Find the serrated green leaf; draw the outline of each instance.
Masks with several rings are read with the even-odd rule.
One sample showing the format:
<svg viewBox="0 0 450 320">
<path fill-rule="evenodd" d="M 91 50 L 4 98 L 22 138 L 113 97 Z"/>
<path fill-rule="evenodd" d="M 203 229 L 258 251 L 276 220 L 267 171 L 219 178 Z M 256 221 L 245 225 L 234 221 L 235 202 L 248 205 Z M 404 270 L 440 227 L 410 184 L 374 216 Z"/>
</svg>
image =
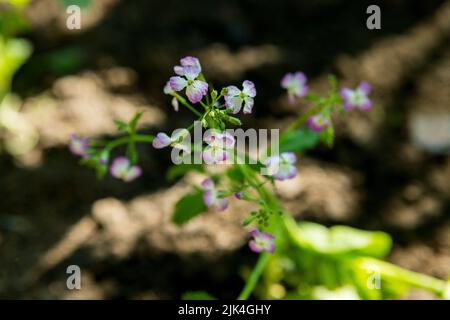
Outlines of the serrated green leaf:
<svg viewBox="0 0 450 320">
<path fill-rule="evenodd" d="M 203 191 L 199 189 L 185 195 L 177 202 L 175 206 L 175 210 L 172 217 L 172 221 L 177 225 L 181 225 L 187 222 L 191 219 L 205 211 L 206 207 L 203 201 Z"/>
<path fill-rule="evenodd" d="M 289 133 L 287 137 L 280 146 L 280 152 L 301 152 L 312 148 L 316 146 L 320 140 L 320 135 L 314 132 L 308 128 L 301 129 L 295 130 Z"/>
</svg>

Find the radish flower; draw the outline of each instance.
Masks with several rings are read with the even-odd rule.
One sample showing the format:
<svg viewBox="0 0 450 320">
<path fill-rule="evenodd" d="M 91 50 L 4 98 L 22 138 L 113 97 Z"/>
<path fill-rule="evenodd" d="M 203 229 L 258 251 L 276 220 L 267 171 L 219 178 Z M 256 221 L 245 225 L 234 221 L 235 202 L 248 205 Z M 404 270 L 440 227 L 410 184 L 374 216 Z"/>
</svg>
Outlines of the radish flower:
<svg viewBox="0 0 450 320">
<path fill-rule="evenodd" d="M 203 180 L 202 185 L 204 189 L 203 198 L 205 205 L 209 207 L 213 207 L 220 211 L 224 211 L 228 206 L 229 202 L 228 199 L 218 197 L 218 194 L 215 188 L 214 182 L 210 179 L 207 179 Z"/>
<path fill-rule="evenodd" d="M 248 114 L 252 112 L 252 109 L 254 105 L 254 98 L 256 95 L 256 89 L 254 83 L 246 79 L 243 83 L 243 89 L 242 91 L 235 86 L 227 86 L 227 92 L 225 96 L 225 105 L 227 109 L 231 110 L 233 114 L 238 113 L 241 109 L 244 103 L 244 108 L 243 110 L 244 114 Z"/>
<path fill-rule="evenodd" d="M 272 234 L 264 232 L 259 231 L 258 229 L 253 229 L 250 233 L 253 238 L 253 239 L 249 241 L 249 246 L 252 251 L 258 253 L 265 251 L 269 253 L 273 253 L 275 250 L 275 244 L 274 242 L 275 238 Z"/>
<path fill-rule="evenodd" d="M 70 141 L 69 146 L 70 151 L 75 155 L 80 156 L 85 158 L 87 157 L 87 153 L 89 146 L 89 142 L 88 138 L 78 136 L 77 134 L 72 134 L 71 137 Z"/>
<path fill-rule="evenodd" d="M 228 160 L 230 157 L 230 152 L 233 148 L 235 144 L 235 139 L 232 135 L 225 131 L 224 132 L 220 132 L 216 130 L 211 130 L 213 131 L 205 136 L 204 140 L 208 145 L 204 150 L 202 154 L 202 159 L 208 164 L 215 164 L 224 161 Z"/>
<path fill-rule="evenodd" d="M 204 81 L 197 79 L 201 72 L 201 67 L 199 62 L 197 58 L 191 57 L 186 57 L 180 60 L 181 66 L 174 67 L 174 71 L 178 76 L 171 77 L 169 81 L 170 86 L 173 91 L 181 91 L 186 88 L 186 94 L 190 102 L 195 104 L 195 103 L 199 102 L 208 91 L 208 84 Z"/>
<path fill-rule="evenodd" d="M 341 89 L 341 95 L 344 100 L 344 110 L 348 111 L 356 107 L 363 111 L 369 111 L 372 106 L 372 102 L 368 97 L 371 91 L 371 87 L 369 83 L 365 82 L 361 82 L 358 87 L 354 90 L 347 88 Z"/>
<path fill-rule="evenodd" d="M 312 116 L 307 120 L 307 124 L 310 129 L 318 133 L 322 131 L 322 130 L 330 125 L 329 119 L 325 116 L 321 114 L 317 114 L 317 115 Z"/>
<path fill-rule="evenodd" d="M 131 164 L 128 158 L 124 157 L 117 157 L 113 162 L 110 168 L 110 171 L 111 175 L 126 182 L 129 182 L 135 179 L 141 175 L 142 171 L 140 167 L 135 165 L 135 166 L 131 165 Z"/>
<path fill-rule="evenodd" d="M 309 89 L 306 83 L 307 79 L 303 72 L 296 72 L 294 73 L 288 73 L 282 78 L 281 83 L 281 88 L 287 89 L 288 93 L 289 101 L 292 105 L 294 103 L 296 98 L 302 97 L 306 95 Z"/>
<path fill-rule="evenodd" d="M 295 165 L 297 159 L 295 154 L 291 152 L 286 152 L 279 155 L 269 157 L 266 161 L 265 164 L 268 170 L 268 174 L 274 177 L 274 179 L 282 181 L 283 180 L 291 179 L 295 177 L 297 173 L 297 169 Z"/>
</svg>

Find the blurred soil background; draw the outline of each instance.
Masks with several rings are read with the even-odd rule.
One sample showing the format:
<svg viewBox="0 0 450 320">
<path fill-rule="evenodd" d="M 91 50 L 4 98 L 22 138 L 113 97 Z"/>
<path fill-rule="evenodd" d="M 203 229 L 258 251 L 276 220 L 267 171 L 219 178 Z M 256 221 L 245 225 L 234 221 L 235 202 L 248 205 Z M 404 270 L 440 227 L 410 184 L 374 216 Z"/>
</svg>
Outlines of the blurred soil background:
<svg viewBox="0 0 450 320">
<path fill-rule="evenodd" d="M 24 36 L 33 42 L 34 54 L 14 78 L 13 90 L 23 98 L 21 117 L 39 137 L 37 147 L 21 156 L 0 155 L 0 298 L 78 299 L 128 298 L 139 299 L 179 298 L 185 290 L 205 290 L 221 298 L 235 298 L 243 284 L 240 270 L 257 259 L 246 247 L 247 232 L 239 225 L 251 207 L 235 200 L 224 214 L 209 212 L 179 228 L 171 222 L 173 204 L 202 177 L 192 173 L 172 183 L 164 178 L 171 161 L 168 152 L 155 152 L 151 146 L 139 146 L 143 176 L 131 184 L 125 184 L 110 177 L 97 181 L 94 171 L 80 165 L 67 149 L 68 137 L 74 132 L 91 137 L 111 137 L 117 134 L 113 119 L 130 119 L 135 111 L 145 110 L 140 130 L 151 133 L 182 127 L 193 118 L 185 110 L 175 113 L 161 90 L 179 59 L 186 55 L 199 56 L 208 79 L 217 85 L 239 84 L 245 79 L 254 80 L 258 90 L 254 115 L 244 117 L 245 127 L 283 128 L 305 108 L 302 102 L 290 106 L 278 83 L 285 72 L 301 70 L 307 74 L 313 91 L 324 92 L 329 72 L 335 73 L 344 85 L 355 86 L 363 79 L 373 84 L 374 109 L 368 114 L 354 112 L 336 120 L 337 136 L 333 150 L 322 147 L 309 153 L 299 161 L 299 175 L 292 181 L 278 184 L 278 191 L 285 204 L 298 218 L 321 222 L 327 225 L 346 224 L 364 229 L 388 231 L 396 243 L 388 260 L 407 268 L 445 279 L 450 271 L 450 1 L 393 0 L 377 1 L 382 11 L 382 30 L 366 29 L 366 7 L 373 2 L 336 0 L 302 1 L 221 0 L 217 1 L 145 0 L 126 1 L 114 0 L 78 1 L 34 0 L 25 12 L 33 28 Z M 81 30 L 67 31 L 65 5 L 84 2 Z M 66 290 L 66 266 L 78 264 L 82 271 L 82 290 Z M 433 298 L 423 292 L 412 292 L 407 298 Z"/>
</svg>

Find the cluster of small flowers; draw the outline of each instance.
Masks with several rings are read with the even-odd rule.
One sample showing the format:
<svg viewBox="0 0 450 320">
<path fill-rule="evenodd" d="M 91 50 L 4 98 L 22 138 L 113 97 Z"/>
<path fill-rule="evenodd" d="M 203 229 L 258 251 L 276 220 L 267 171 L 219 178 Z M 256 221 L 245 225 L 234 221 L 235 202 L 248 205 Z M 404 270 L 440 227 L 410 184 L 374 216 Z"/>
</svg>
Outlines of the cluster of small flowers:
<svg viewBox="0 0 450 320">
<path fill-rule="evenodd" d="M 355 90 L 345 87 L 340 90 L 340 95 L 343 100 L 343 110 L 348 111 L 357 108 L 363 111 L 368 111 L 372 108 L 372 103 L 369 97 L 371 90 L 371 86 L 366 82 L 361 82 Z M 303 72 L 296 72 L 294 73 L 288 73 L 281 79 L 281 87 L 287 90 L 290 104 L 294 103 L 296 99 L 306 96 L 309 90 L 307 83 L 307 79 Z M 313 131 L 319 133 L 330 125 L 329 110 L 324 109 L 324 112 L 311 116 L 307 121 L 308 127 Z"/>
<path fill-rule="evenodd" d="M 257 93 L 253 81 L 245 80 L 242 84 L 242 89 L 232 85 L 226 87 L 218 94 L 215 90 L 211 90 L 212 103 L 205 105 L 202 101 L 204 97 L 208 96 L 209 86 L 202 73 L 202 69 L 199 59 L 189 56 L 181 59 L 180 64 L 174 67 L 175 76 L 170 77 L 164 88 L 164 93 L 173 96 L 172 105 L 175 111 L 179 111 L 179 103 L 185 101 L 177 93 L 183 91 L 191 104 L 201 103 L 207 112 L 201 117 L 203 126 L 212 128 L 209 134 L 204 137 L 203 141 L 206 145 L 202 152 L 202 159 L 208 164 L 220 163 L 229 159 L 236 142 L 234 137 L 223 129 L 223 118 L 232 123 L 239 120 L 227 115 L 239 113 L 242 109 L 244 114 L 250 114 L 254 106 L 254 99 Z M 276 180 L 285 180 L 294 178 L 297 174 L 296 163 L 297 159 L 295 154 L 291 152 L 285 152 L 278 155 L 273 155 L 267 158 L 264 163 L 270 176 Z M 349 111 L 355 108 L 365 111 L 371 110 L 372 105 L 369 95 L 372 87 L 367 83 L 363 81 L 356 89 L 344 88 L 340 90 L 344 110 Z M 174 132 L 170 138 L 166 133 L 158 132 L 152 143 L 154 148 L 161 149 L 169 146 L 180 151 L 183 157 L 191 155 L 191 147 L 186 141 L 189 132 L 186 128 Z M 290 103 L 294 103 L 297 98 L 305 97 L 309 90 L 306 77 L 302 71 L 292 73 L 288 73 L 281 79 L 281 87 L 286 89 Z M 109 170 L 112 176 L 127 182 L 134 180 L 141 175 L 142 171 L 140 167 L 134 164 L 126 157 L 118 157 L 113 160 Z M 229 201 L 221 192 L 217 190 L 213 180 L 208 178 L 202 182 L 203 192 L 203 200 L 206 206 L 222 211 L 228 207 Z M 265 251 L 271 253 L 275 250 L 274 235 L 256 230 L 250 231 L 253 238 L 249 243 L 249 248 L 255 252 Z M 330 108 L 324 108 L 321 112 L 310 117 L 306 123 L 311 130 L 317 133 L 330 126 Z M 70 149 L 74 154 L 86 159 L 91 159 L 91 147 L 88 139 L 72 134 L 70 145 Z M 105 154 L 95 159 L 103 166 L 107 166 L 109 154 Z M 244 192 L 237 192 L 234 196 L 238 199 L 245 199 Z M 210 122 L 205 119 L 207 115 L 213 118 Z M 220 102 L 222 96 L 224 101 Z"/>
<path fill-rule="evenodd" d="M 94 152 L 92 157 L 91 154 L 91 148 L 90 144 L 89 139 L 85 137 L 81 137 L 76 134 L 72 134 L 70 139 L 69 148 L 71 152 L 75 155 L 79 156 L 83 159 L 86 160 L 98 161 L 99 165 L 103 166 L 107 166 L 109 158 L 108 153 L 101 153 L 97 160 L 95 158 L 96 156 Z M 142 171 L 140 167 L 136 165 L 132 165 L 130 161 L 127 157 L 120 156 L 114 159 L 109 169 L 110 172 L 113 177 L 120 179 L 126 182 L 131 182 L 142 174 Z"/>
</svg>

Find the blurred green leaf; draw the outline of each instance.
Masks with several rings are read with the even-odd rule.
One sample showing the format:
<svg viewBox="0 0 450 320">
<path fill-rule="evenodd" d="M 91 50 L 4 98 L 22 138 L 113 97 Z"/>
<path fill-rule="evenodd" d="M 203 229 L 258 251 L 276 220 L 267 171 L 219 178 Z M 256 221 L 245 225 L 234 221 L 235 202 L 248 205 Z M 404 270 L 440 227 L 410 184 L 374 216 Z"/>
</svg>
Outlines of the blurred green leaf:
<svg viewBox="0 0 450 320">
<path fill-rule="evenodd" d="M 301 152 L 312 148 L 317 145 L 320 140 L 320 135 L 314 132 L 308 128 L 301 129 L 295 130 L 289 133 L 287 137 L 280 146 L 280 152 Z"/>
<path fill-rule="evenodd" d="M 117 119 L 115 120 L 114 121 L 114 122 L 118 130 L 118 131 L 125 132 L 127 131 L 128 126 L 129 125 L 125 122 L 121 120 Z"/>
<path fill-rule="evenodd" d="M 322 254 L 337 255 L 350 255 L 354 256 L 361 255 L 370 257 L 381 258 L 385 257 L 390 251 L 392 244 L 391 238 L 387 233 L 376 231 L 365 231 L 346 226 L 335 226 L 328 228 L 318 224 L 309 222 L 301 222 L 296 228 L 293 222 L 289 222 L 288 226 L 290 235 L 294 238 L 296 244 L 302 247 Z"/>
<path fill-rule="evenodd" d="M 184 293 L 182 296 L 182 300 L 216 300 L 216 298 L 204 291 L 191 291 Z"/>
<path fill-rule="evenodd" d="M 0 101 L 3 96 L 9 89 L 12 78 L 14 74 L 19 68 L 28 58 L 31 54 L 32 48 L 28 41 L 20 39 L 5 39 L 0 36 Z"/>
<path fill-rule="evenodd" d="M 130 121 L 128 127 L 129 125 L 130 132 L 135 132 L 138 122 L 141 117 L 143 113 L 144 112 L 136 112 L 132 119 Z"/>
<path fill-rule="evenodd" d="M 332 147 L 334 143 L 334 128 L 332 124 L 329 125 L 331 126 L 329 126 L 322 131 L 320 135 L 321 139 L 328 147 Z"/>
<path fill-rule="evenodd" d="M 60 4 L 64 7 L 67 7 L 71 5 L 76 5 L 83 9 L 86 8 L 87 8 L 92 4 L 92 0 L 59 0 Z"/>
<path fill-rule="evenodd" d="M 226 171 L 226 174 L 229 179 L 233 182 L 238 184 L 242 184 L 244 182 L 245 178 L 239 167 L 235 166 L 232 166 L 231 168 Z"/>
<path fill-rule="evenodd" d="M 181 225 L 187 222 L 191 219 L 198 215 L 206 210 L 206 207 L 203 201 L 203 191 L 199 189 L 187 194 L 180 199 L 176 204 L 174 213 L 172 217 L 172 221 L 176 224 Z"/>
</svg>

